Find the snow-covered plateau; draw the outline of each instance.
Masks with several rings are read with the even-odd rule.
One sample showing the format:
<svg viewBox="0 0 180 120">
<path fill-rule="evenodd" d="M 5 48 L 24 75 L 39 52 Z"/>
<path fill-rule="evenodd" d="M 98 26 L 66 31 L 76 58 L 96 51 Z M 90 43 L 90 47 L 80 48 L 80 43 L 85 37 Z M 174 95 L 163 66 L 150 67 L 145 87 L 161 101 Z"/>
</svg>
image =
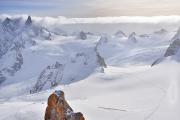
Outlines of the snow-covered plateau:
<svg viewBox="0 0 180 120">
<path fill-rule="evenodd" d="M 1 15 L 0 18 L 0 120 L 43 120 L 47 104 L 47 100 L 50 94 L 56 90 L 60 90 L 64 91 L 66 99 L 75 111 L 81 111 L 86 120 L 176 120 L 180 120 L 180 28 L 180 19 L 170 22 L 170 17 L 165 20 L 160 20 L 157 18 L 153 18 L 142 20 L 138 18 L 131 19 L 126 22 L 127 17 L 106 19 L 106 18 L 89 19 L 87 18 L 52 18 L 48 17 L 44 18 L 27 16 L 13 16 Z"/>
</svg>

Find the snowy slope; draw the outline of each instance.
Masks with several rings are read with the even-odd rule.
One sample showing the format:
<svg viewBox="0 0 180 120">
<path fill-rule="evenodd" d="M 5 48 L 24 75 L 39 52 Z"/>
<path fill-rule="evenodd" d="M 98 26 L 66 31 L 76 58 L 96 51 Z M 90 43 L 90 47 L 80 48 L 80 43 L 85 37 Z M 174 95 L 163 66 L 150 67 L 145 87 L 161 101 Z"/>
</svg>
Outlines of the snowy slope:
<svg viewBox="0 0 180 120">
<path fill-rule="evenodd" d="M 98 73 L 94 74 L 82 81 L 69 85 L 63 86 L 59 86 L 54 89 L 61 89 L 65 91 L 67 99 L 75 111 L 83 111 L 86 118 L 92 120 L 96 119 L 103 120 L 113 119 L 134 120 L 132 119 L 141 120 L 168 120 L 173 118 L 175 120 L 179 120 L 179 93 L 178 95 L 179 87 L 179 64 L 171 62 L 173 63 L 165 63 L 162 65 L 151 68 L 148 66 L 136 66 L 130 67 L 120 68 L 109 66 L 105 71 L 105 73 Z M 31 95 L 25 95 L 12 98 L 1 102 L 1 119 L 24 120 L 22 119 L 30 120 L 35 119 L 39 120 L 43 118 L 44 113 L 48 96 L 54 91 L 50 90 L 38 93 Z M 12 107 L 19 110 L 17 111 L 12 111 Z M 172 72 L 167 71 L 167 69 L 171 70 Z"/>
<path fill-rule="evenodd" d="M 82 30 L 71 33 L 65 31 L 60 28 L 53 29 L 36 24 L 36 22 L 29 17 L 25 21 L 21 19 L 18 25 L 18 36 L 13 30 L 16 39 L 9 35 L 9 31 L 0 31 L 1 34 L 5 32 L 9 39 L 13 38 L 11 45 L 5 41 L 6 36 L 1 36 L 0 40 L 7 44 L 7 50 L 3 49 L 2 55 L 0 58 L 0 81 L 3 76 L 7 78 L 0 83 L 0 120 L 43 120 L 45 109 L 48 96 L 55 90 L 61 89 L 65 92 L 66 98 L 72 108 L 76 111 L 81 111 L 87 120 L 107 120 L 111 119 L 116 120 L 167 120 L 171 119 L 176 120 L 180 120 L 179 112 L 180 108 L 179 98 L 179 94 L 180 64 L 176 61 L 167 58 L 164 62 L 153 67 L 149 67 L 154 61 L 164 55 L 168 47 L 172 43 L 172 39 L 177 32 L 161 29 L 152 33 L 139 34 L 135 31 L 128 35 L 120 30 L 111 35 L 99 31 L 99 33 L 86 32 Z M 7 69 L 15 68 L 11 66 L 21 63 L 19 67 L 10 75 Z M 16 43 L 22 43 L 16 49 L 12 49 Z M 18 19 L 10 19 L 13 24 Z"/>
</svg>

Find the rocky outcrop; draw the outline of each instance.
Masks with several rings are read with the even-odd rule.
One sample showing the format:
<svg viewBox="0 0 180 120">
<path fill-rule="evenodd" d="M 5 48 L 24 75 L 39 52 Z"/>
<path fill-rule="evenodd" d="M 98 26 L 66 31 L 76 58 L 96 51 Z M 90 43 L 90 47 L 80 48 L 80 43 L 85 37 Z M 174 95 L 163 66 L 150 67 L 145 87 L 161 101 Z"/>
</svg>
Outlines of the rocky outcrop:
<svg viewBox="0 0 180 120">
<path fill-rule="evenodd" d="M 151 67 L 153 67 L 153 66 L 158 64 L 162 62 L 163 60 L 163 58 L 160 58 L 156 60 L 151 64 Z"/>
<path fill-rule="evenodd" d="M 120 30 L 116 32 L 115 35 L 117 37 L 127 37 L 125 33 Z"/>
<path fill-rule="evenodd" d="M 17 51 L 16 54 L 16 59 L 15 63 L 10 67 L 12 68 L 8 68 L 6 71 L 12 76 L 18 71 L 20 70 L 22 65 L 23 65 L 23 57 L 20 51 Z"/>
<path fill-rule="evenodd" d="M 131 42 L 136 43 L 137 41 L 136 37 L 136 33 L 134 32 L 130 34 L 128 38 L 128 41 Z"/>
<path fill-rule="evenodd" d="M 23 34 L 24 35 L 26 31 L 23 26 L 23 25 L 19 24 L 21 23 L 21 19 L 14 19 L 6 18 L 2 23 L 1 25 L 0 23 L 0 36 L 1 34 L 0 39 L 0 58 L 4 55 L 9 51 L 15 50 L 17 49 L 24 48 L 25 44 L 25 38 L 23 38 Z M 27 42 L 29 40 L 28 38 Z"/>
<path fill-rule="evenodd" d="M 0 71 L 0 84 L 3 83 L 6 79 L 6 78 L 2 73 L 2 71 Z"/>
<path fill-rule="evenodd" d="M 166 52 L 164 56 L 165 57 L 171 56 L 176 54 L 180 49 L 180 38 L 176 39 L 170 44 L 170 45 L 166 51 Z"/>
<path fill-rule="evenodd" d="M 7 17 L 2 23 L 2 28 L 3 32 L 5 32 L 9 33 L 13 35 L 16 33 L 20 26 L 20 20 L 22 19 L 11 19 Z"/>
<path fill-rule="evenodd" d="M 71 61 L 72 63 L 76 63 L 79 58 L 84 58 L 84 62 L 83 60 L 84 65 L 87 65 L 88 63 L 88 57 L 85 53 L 81 52 L 80 53 L 76 53 L 75 59 L 72 59 Z"/>
<path fill-rule="evenodd" d="M 48 105 L 45 112 L 45 120 L 85 120 L 85 118 L 84 118 L 82 113 L 78 112 L 79 113 L 74 113 L 73 109 L 71 108 L 65 99 L 65 96 L 63 91 L 57 90 L 59 91 L 56 91 L 52 94 L 50 95 L 48 99 L 48 103 L 47 103 Z"/>
<path fill-rule="evenodd" d="M 21 52 L 22 51 L 18 49 L 18 50 L 15 51 L 15 55 L 16 53 L 15 57 L 15 61 L 11 66 L 4 68 L 1 70 L 0 71 L 0 81 L 3 81 L 1 82 L 0 83 L 1 83 L 5 81 L 6 80 L 5 73 L 7 75 L 8 74 L 10 76 L 14 76 L 16 72 L 18 72 L 21 68 L 23 64 L 23 57 Z"/>
<path fill-rule="evenodd" d="M 23 64 L 23 58 L 22 51 L 21 51 L 24 47 L 23 43 L 21 43 L 17 41 L 18 42 L 14 42 L 11 46 L 11 50 L 10 48 L 11 53 L 10 54 L 14 56 L 12 60 L 13 60 L 12 63 L 7 66 L 2 68 L 1 70 L 0 68 L 0 84 L 4 82 L 8 77 L 6 76 L 14 76 L 16 72 L 18 72 L 21 68 Z M 8 47 L 6 45 L 3 46 L 6 47 L 4 46 Z M 8 51 L 9 50 L 5 51 L 8 52 Z M 5 48 L 7 49 L 9 48 Z"/>
<path fill-rule="evenodd" d="M 85 32 L 81 31 L 78 36 L 78 39 L 85 40 L 87 39 L 87 34 Z"/>
<path fill-rule="evenodd" d="M 169 46 L 164 55 L 164 57 L 172 56 L 176 54 L 177 54 L 180 49 L 180 27 L 179 29 L 174 37 L 172 38 L 172 42 Z"/>
<path fill-rule="evenodd" d="M 177 58 L 180 59 L 177 57 L 180 57 L 180 56 L 178 56 L 179 51 L 180 53 L 180 27 L 176 34 L 172 39 L 172 42 L 167 49 L 163 57 L 158 59 L 154 62 L 153 63 L 151 66 L 153 66 L 159 63 L 165 59 L 167 57 L 175 57 L 177 60 Z"/>
<path fill-rule="evenodd" d="M 101 72 L 104 72 L 104 68 L 107 68 L 107 66 L 104 59 L 100 54 L 98 51 L 98 47 L 104 43 L 107 43 L 108 39 L 107 37 L 103 36 L 102 36 L 98 42 L 95 47 L 95 51 L 97 60 L 97 63 L 101 70 Z"/>
<path fill-rule="evenodd" d="M 0 36 L 1 34 L 0 39 L 0 58 L 7 53 L 10 48 L 14 45 L 14 40 L 16 37 L 18 33 L 19 26 L 20 20 L 18 19 L 11 20 L 10 18 L 6 18 L 2 23 L 1 25 L 0 23 Z"/>
<path fill-rule="evenodd" d="M 23 62 L 23 49 L 27 46 L 33 46 L 37 45 L 36 39 L 41 40 L 41 39 L 46 40 L 51 40 L 51 32 L 47 30 L 47 29 L 40 26 L 34 26 L 30 15 L 28 17 L 24 24 L 22 24 L 22 22 L 20 18 L 12 19 L 7 17 L 5 20 L 0 23 L 0 59 L 4 57 L 4 55 L 6 59 L 8 53 L 14 56 L 12 60 L 15 60 L 4 66 L 0 69 L 0 84 L 5 81 L 8 77 L 9 76 L 14 76 L 16 72 L 20 70 L 22 68 Z"/>
<path fill-rule="evenodd" d="M 30 26 L 32 23 L 31 15 L 30 17 L 29 15 L 25 23 L 26 26 Z"/>
<path fill-rule="evenodd" d="M 61 80 L 62 79 L 64 66 L 58 62 L 57 61 L 54 65 L 48 66 L 41 72 L 39 76 L 35 85 L 31 91 L 30 89 L 30 93 L 35 93 L 40 91 L 44 89 L 43 88 L 47 87 L 50 88 L 55 87 Z"/>
<path fill-rule="evenodd" d="M 98 52 L 96 54 L 97 58 L 97 62 L 100 67 L 107 68 L 107 66 L 103 57 L 102 58 Z"/>
</svg>

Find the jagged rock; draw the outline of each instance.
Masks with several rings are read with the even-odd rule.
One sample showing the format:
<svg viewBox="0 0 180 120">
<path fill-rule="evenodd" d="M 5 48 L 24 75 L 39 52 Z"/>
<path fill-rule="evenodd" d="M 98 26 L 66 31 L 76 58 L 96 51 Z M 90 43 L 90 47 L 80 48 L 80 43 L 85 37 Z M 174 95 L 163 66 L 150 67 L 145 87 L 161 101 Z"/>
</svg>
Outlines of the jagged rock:
<svg viewBox="0 0 180 120">
<path fill-rule="evenodd" d="M 39 76 L 35 85 L 31 91 L 30 89 L 30 93 L 35 93 L 40 91 L 44 89 L 43 88 L 48 86 L 49 87 L 53 87 L 58 85 L 58 84 L 61 80 L 62 79 L 64 66 L 58 62 L 57 61 L 54 65 L 48 66 L 41 72 Z"/>
<path fill-rule="evenodd" d="M 177 54 L 177 53 L 180 49 L 180 27 L 176 34 L 172 39 L 173 42 L 171 43 L 166 51 L 166 54 L 165 52 L 164 57 L 172 56 L 176 54 Z"/>
<path fill-rule="evenodd" d="M 125 33 L 120 30 L 116 32 L 115 35 L 117 37 L 127 37 Z"/>
<path fill-rule="evenodd" d="M 99 66 L 102 73 L 104 73 L 104 68 L 107 68 L 107 66 L 103 57 L 102 58 L 98 52 L 96 52 L 97 60 L 97 62 Z"/>
<path fill-rule="evenodd" d="M 46 109 L 45 116 L 45 120 L 85 120 L 85 118 L 84 118 L 82 113 L 78 112 L 79 113 L 74 113 L 72 108 L 69 105 L 65 99 L 65 97 L 64 92 L 59 90 L 60 91 L 55 91 L 54 93 L 50 95 L 48 99 L 48 103 L 47 103 L 48 105 Z"/>
<path fill-rule="evenodd" d="M 100 41 L 99 39 L 98 45 L 105 43 L 109 42 L 108 41 L 108 36 L 101 36 Z"/>
<path fill-rule="evenodd" d="M 0 84 L 4 82 L 6 79 L 5 75 L 4 77 L 1 71 L 0 72 Z"/>
<path fill-rule="evenodd" d="M 88 39 L 87 38 L 87 34 L 85 32 L 81 31 L 79 34 L 78 38 L 84 40 Z"/>
<path fill-rule="evenodd" d="M 25 23 L 26 26 L 30 26 L 32 23 L 31 15 L 30 17 L 29 15 Z"/>
<path fill-rule="evenodd" d="M 14 35 L 16 33 L 16 29 L 17 30 L 20 23 L 20 19 L 11 19 L 7 17 L 3 22 L 2 24 L 2 28 L 4 32 L 7 32 Z"/>
<path fill-rule="evenodd" d="M 130 34 L 128 38 L 128 40 L 134 43 L 138 42 L 137 41 L 136 37 L 136 33 L 134 32 Z"/>
<path fill-rule="evenodd" d="M 107 68 L 107 66 L 103 57 L 102 58 L 98 52 L 97 52 L 96 56 L 97 54 L 97 61 L 100 67 Z"/>
<path fill-rule="evenodd" d="M 12 20 L 10 18 L 6 18 L 3 22 L 4 23 L 0 24 L 0 35 L 1 33 L 0 40 L 0 58 L 7 53 L 10 48 L 14 45 L 14 40 L 17 38 L 18 34 L 18 30 L 20 27 L 19 28 L 20 19 L 16 19 Z"/>
<path fill-rule="evenodd" d="M 16 50 L 16 56 L 15 60 L 16 60 L 12 66 L 8 68 L 4 68 L 1 72 L 3 72 L 0 74 L 4 74 L 2 73 L 4 72 L 10 75 L 10 76 L 14 76 L 15 73 L 20 70 L 22 65 L 23 65 L 23 58 L 22 54 L 20 50 Z"/>
<path fill-rule="evenodd" d="M 76 57 L 75 59 L 77 59 L 81 57 L 84 58 L 84 65 L 87 65 L 88 63 L 88 57 L 85 53 L 81 52 L 82 53 L 78 53 L 77 52 Z M 76 60 L 71 61 L 75 63 L 76 61 Z"/>
<path fill-rule="evenodd" d="M 101 37 L 99 41 L 98 41 L 95 47 L 95 51 L 97 52 L 98 51 L 98 47 L 108 42 L 109 39 L 108 36 L 104 35 L 102 36 Z"/>
<path fill-rule="evenodd" d="M 158 64 L 163 61 L 163 58 L 160 58 L 156 60 L 151 64 L 151 67 L 153 67 L 153 66 Z"/>
<path fill-rule="evenodd" d="M 180 49 L 180 39 L 179 38 L 175 40 L 170 44 L 170 45 L 166 51 L 165 55 L 163 56 L 166 57 L 171 56 L 176 54 Z"/>
<path fill-rule="evenodd" d="M 180 27 L 176 34 L 172 39 L 173 42 L 170 44 L 165 53 L 163 57 L 158 59 L 154 62 L 153 63 L 151 66 L 153 66 L 159 63 L 165 59 L 167 57 L 172 57 L 177 55 L 180 51 Z M 176 57 L 180 57 L 180 56 L 178 56 Z"/>
<path fill-rule="evenodd" d="M 102 36 L 98 42 L 95 47 L 95 51 L 97 59 L 97 63 L 99 66 L 101 70 L 101 72 L 104 72 L 104 68 L 107 68 L 107 66 L 103 57 L 99 54 L 98 49 L 98 47 L 104 43 L 107 43 L 108 39 L 107 37 L 103 36 Z"/>
<path fill-rule="evenodd" d="M 2 24 L 3 26 L 7 26 L 13 21 L 11 19 L 7 17 L 3 22 Z"/>
</svg>

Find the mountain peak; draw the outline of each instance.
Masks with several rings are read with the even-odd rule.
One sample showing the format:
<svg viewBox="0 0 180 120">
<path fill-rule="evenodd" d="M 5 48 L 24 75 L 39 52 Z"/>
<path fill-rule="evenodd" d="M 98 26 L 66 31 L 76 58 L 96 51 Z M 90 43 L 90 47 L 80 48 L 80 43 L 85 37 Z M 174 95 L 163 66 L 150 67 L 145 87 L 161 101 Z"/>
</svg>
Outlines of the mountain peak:
<svg viewBox="0 0 180 120">
<path fill-rule="evenodd" d="M 172 40 L 180 39 L 180 26 L 179 29 L 178 29 L 176 34 L 175 35 Z"/>
<path fill-rule="evenodd" d="M 7 17 L 3 22 L 3 25 L 8 25 L 12 20 L 11 19 Z"/>
<path fill-rule="evenodd" d="M 130 34 L 128 38 L 128 40 L 129 40 L 135 43 L 137 42 L 136 37 L 136 33 L 134 32 Z"/>
<path fill-rule="evenodd" d="M 115 36 L 120 37 L 126 37 L 126 34 L 122 31 L 120 30 L 116 32 L 115 35 Z"/>
<path fill-rule="evenodd" d="M 86 40 L 87 38 L 87 34 L 83 31 L 80 32 L 78 37 L 83 40 Z"/>
<path fill-rule="evenodd" d="M 128 36 L 135 36 L 136 34 L 137 33 L 133 32 Z"/>
<path fill-rule="evenodd" d="M 180 28 L 179 28 L 176 34 L 173 38 L 172 41 L 173 41 L 168 48 L 164 56 L 166 57 L 174 55 L 180 50 Z"/>
<path fill-rule="evenodd" d="M 32 21 L 31 16 L 28 16 L 27 21 L 26 19 L 25 25 L 31 25 L 32 23 Z"/>
</svg>

